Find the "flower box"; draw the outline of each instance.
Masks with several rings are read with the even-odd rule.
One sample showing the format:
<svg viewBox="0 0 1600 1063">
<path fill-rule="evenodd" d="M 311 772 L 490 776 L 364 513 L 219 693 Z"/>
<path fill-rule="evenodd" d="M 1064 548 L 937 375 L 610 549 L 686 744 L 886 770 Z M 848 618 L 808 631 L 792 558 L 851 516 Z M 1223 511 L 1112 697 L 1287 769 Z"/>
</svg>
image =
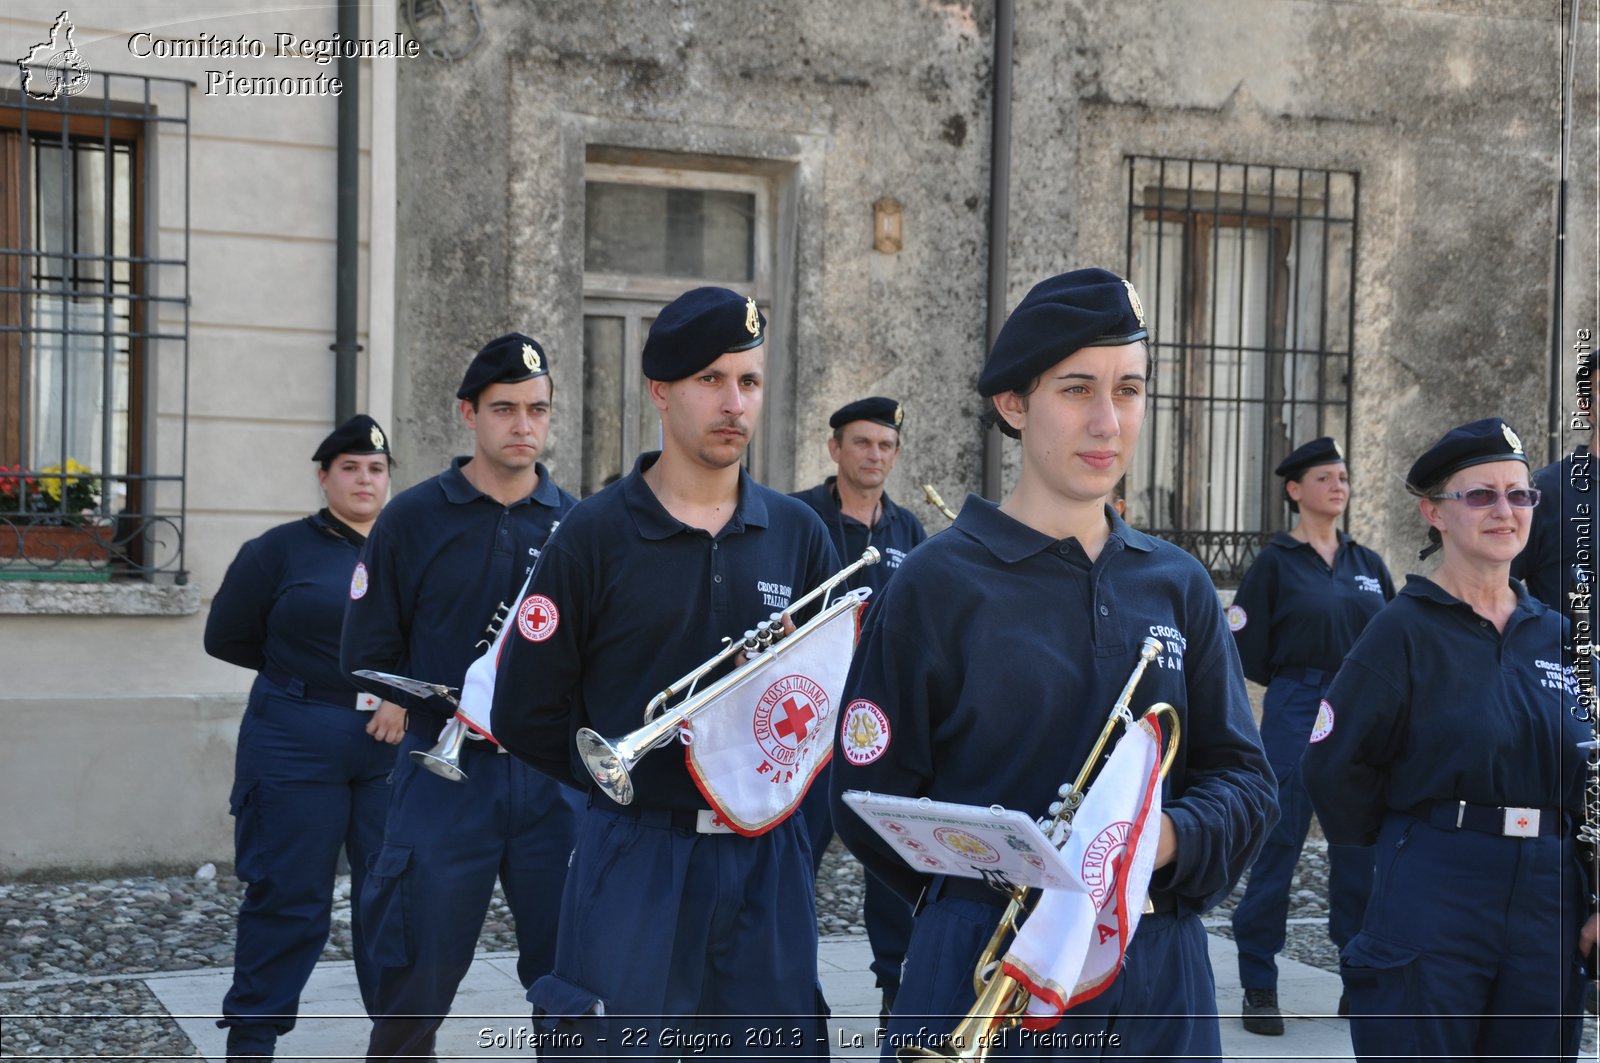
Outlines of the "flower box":
<svg viewBox="0 0 1600 1063">
<path fill-rule="evenodd" d="M 0 580 L 58 580 L 80 582 L 96 582 L 109 580 L 112 528 L 87 523 L 65 524 L 25 523 L 0 517 Z"/>
</svg>

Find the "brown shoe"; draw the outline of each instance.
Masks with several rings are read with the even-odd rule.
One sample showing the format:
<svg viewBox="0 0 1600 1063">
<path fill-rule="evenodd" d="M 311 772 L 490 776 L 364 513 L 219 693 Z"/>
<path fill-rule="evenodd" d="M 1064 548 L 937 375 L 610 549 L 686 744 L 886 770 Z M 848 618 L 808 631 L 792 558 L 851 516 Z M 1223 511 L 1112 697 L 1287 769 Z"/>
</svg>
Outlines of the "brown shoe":
<svg viewBox="0 0 1600 1063">
<path fill-rule="evenodd" d="M 1279 1036 L 1285 1033 L 1285 1025 L 1279 1008 L 1277 992 L 1271 989 L 1245 989 L 1242 1013 L 1243 1024 L 1246 1031 L 1260 1035 Z"/>
</svg>

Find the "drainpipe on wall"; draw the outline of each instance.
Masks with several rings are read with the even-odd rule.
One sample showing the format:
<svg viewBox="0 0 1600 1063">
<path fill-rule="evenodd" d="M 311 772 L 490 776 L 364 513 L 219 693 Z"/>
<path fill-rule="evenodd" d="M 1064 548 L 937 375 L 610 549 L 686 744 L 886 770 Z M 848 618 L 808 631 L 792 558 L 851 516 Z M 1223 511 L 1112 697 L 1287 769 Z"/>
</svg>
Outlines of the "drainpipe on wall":
<svg viewBox="0 0 1600 1063">
<path fill-rule="evenodd" d="M 340 424 L 356 413 L 358 252 L 359 128 L 359 59 L 343 54 L 337 59 L 337 73 L 343 87 L 337 103 L 336 297 L 335 316 L 335 424 Z M 357 0 L 339 0 L 336 30 L 343 41 L 360 40 L 360 9 Z"/>
<path fill-rule="evenodd" d="M 1581 2 L 1573 0 L 1570 14 L 1571 20 L 1568 32 L 1568 53 L 1563 63 L 1562 121 L 1554 262 L 1552 281 L 1553 292 L 1551 327 L 1549 425 L 1546 463 L 1555 462 L 1561 458 L 1566 448 L 1562 444 L 1566 417 L 1562 401 L 1566 391 L 1563 368 L 1566 339 L 1564 335 L 1564 266 L 1567 222 L 1567 202 L 1569 167 L 1569 149 L 1573 108 L 1573 95 L 1580 24 Z"/>
<path fill-rule="evenodd" d="M 996 0 L 994 38 L 989 255 L 987 299 L 987 324 L 985 353 L 991 349 L 1006 316 L 1010 154 L 1012 107 L 1012 59 L 1015 9 L 1013 0 Z M 981 493 L 986 499 L 998 500 L 1002 486 L 1002 436 L 998 428 L 991 426 L 983 431 Z"/>
</svg>

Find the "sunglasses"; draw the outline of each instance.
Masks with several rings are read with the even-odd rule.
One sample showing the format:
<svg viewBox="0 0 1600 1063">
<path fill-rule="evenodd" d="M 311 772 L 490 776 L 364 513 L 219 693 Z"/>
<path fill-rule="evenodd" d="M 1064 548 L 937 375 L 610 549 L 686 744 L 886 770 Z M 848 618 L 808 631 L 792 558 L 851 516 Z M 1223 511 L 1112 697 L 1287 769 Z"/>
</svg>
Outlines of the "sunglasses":
<svg viewBox="0 0 1600 1063">
<path fill-rule="evenodd" d="M 1502 497 L 1502 492 L 1491 488 L 1479 487 L 1463 491 L 1443 492 L 1429 496 L 1436 501 L 1450 499 L 1462 501 L 1467 507 L 1474 509 L 1488 509 L 1494 507 Z M 1503 496 L 1510 507 L 1518 509 L 1530 509 L 1537 506 L 1541 498 L 1541 491 L 1536 488 L 1513 488 L 1504 492 Z"/>
</svg>

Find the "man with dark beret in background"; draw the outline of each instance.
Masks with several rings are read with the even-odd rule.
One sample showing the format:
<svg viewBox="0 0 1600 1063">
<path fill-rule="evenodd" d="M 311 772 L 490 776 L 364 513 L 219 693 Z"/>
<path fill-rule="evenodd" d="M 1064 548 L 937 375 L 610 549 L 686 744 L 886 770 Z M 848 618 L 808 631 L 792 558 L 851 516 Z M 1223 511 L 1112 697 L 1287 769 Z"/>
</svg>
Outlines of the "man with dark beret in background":
<svg viewBox="0 0 1600 1063">
<path fill-rule="evenodd" d="M 901 453 L 905 408 L 895 399 L 873 396 L 846 404 L 830 416 L 827 449 L 838 473 L 811 489 L 793 494 L 821 516 L 841 560 L 848 565 L 870 545 L 880 550 L 882 562 L 859 571 L 851 580 L 850 587 L 868 586 L 878 595 L 910 551 L 928 537 L 917 515 L 891 501 L 885 484 Z M 871 969 L 884 999 L 879 1019 L 885 1024 L 897 994 L 911 925 L 910 907 L 874 875 L 866 876 L 863 916 L 873 954 Z M 812 788 L 802 806 L 817 868 L 834 833 L 825 778 Z"/>
<path fill-rule="evenodd" d="M 676 1058 L 691 1049 L 718 1056 L 804 1056 L 818 1051 L 817 939 L 810 851 L 801 817 L 792 814 L 748 838 L 713 813 L 677 743 L 644 756 L 631 771 L 632 801 L 614 802 L 578 758 L 573 736 L 583 726 L 609 738 L 637 731 L 652 697 L 718 654 L 727 636 L 740 636 L 826 579 L 839 565 L 822 523 L 805 505 L 756 483 L 739 465 L 762 410 L 765 320 L 754 301 L 724 288 L 690 290 L 663 309 L 653 323 L 641 358 L 651 401 L 662 416 L 663 450 L 640 454 L 630 474 L 579 503 L 550 544 L 501 651 L 491 730 L 516 756 L 587 795 L 567 884 L 555 968 L 529 991 L 543 1055 Z"/>
<path fill-rule="evenodd" d="M 1163 644 L 1131 704 L 1136 717 L 1156 702 L 1169 702 L 1181 717 L 1181 744 L 1162 787 L 1158 837 L 1144 914 L 1116 977 L 1044 1031 L 1010 1029 L 990 1043 L 995 1055 L 1215 1058 L 1222 1050 L 1202 912 L 1223 898 L 1255 856 L 1277 814 L 1274 782 L 1254 723 L 1236 651 L 1208 573 L 1187 553 L 1129 527 L 1105 502 L 1131 462 L 1145 412 L 1151 361 L 1142 311 L 1131 284 L 1105 270 L 1085 268 L 1043 281 L 1023 299 L 1002 328 L 978 382 L 1006 435 L 1021 440 L 1020 478 L 1000 505 L 971 495 L 951 528 L 918 547 L 869 610 L 846 685 L 832 773 L 835 827 L 864 864 L 919 907 L 884 1051 L 941 1038 L 975 1003 L 973 972 L 1009 898 L 988 881 L 916 872 L 840 799 L 849 789 L 1044 814 L 1089 755 L 1149 635 Z"/>
<path fill-rule="evenodd" d="M 454 781 L 432 773 L 413 756 L 433 747 L 454 709 L 439 698 L 418 699 L 367 679 L 355 680 L 366 688 L 407 706 L 407 731 L 394 771 L 385 839 L 360 898 L 379 975 L 369 1059 L 431 1058 L 437 1030 L 471 961 L 497 878 L 513 913 L 519 948 L 518 975 L 525 986 L 550 971 L 576 803 L 564 789 L 485 739 L 465 742 L 459 764 L 466 778 Z M 535 339 L 513 332 L 485 344 L 469 365 L 457 394 L 461 416 L 475 436 L 474 453 L 392 500 L 372 530 L 351 583 L 342 641 L 341 661 L 346 671 L 375 670 L 460 689 L 469 666 L 489 646 L 555 526 L 575 504 L 538 459 L 548 432 L 553 391 L 548 356 Z"/>
</svg>

